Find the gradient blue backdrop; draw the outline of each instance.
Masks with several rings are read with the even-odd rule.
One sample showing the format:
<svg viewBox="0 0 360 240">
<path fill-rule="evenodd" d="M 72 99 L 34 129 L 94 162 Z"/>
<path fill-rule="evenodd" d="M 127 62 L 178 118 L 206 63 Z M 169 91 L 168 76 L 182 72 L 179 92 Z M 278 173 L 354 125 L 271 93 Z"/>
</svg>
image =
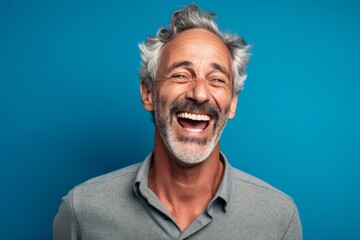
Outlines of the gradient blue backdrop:
<svg viewBox="0 0 360 240">
<path fill-rule="evenodd" d="M 142 109 L 139 94 L 138 66 L 140 61 L 137 44 L 143 41 L 147 35 L 154 34 L 159 26 L 166 25 L 172 11 L 191 2 L 187 1 L 52 1 L 4 1 L 0 3 L 0 123 L 1 239 L 52 239 L 52 222 L 63 196 L 74 186 L 90 178 L 142 160 L 152 148 L 154 130 L 149 114 Z M 236 118 L 228 123 L 222 139 L 222 148 L 233 165 L 267 181 L 292 196 L 298 205 L 302 220 L 305 239 L 359 239 L 360 190 L 358 177 L 360 169 L 360 77 L 359 71 L 360 57 L 360 3 L 352 0 L 320 1 L 303 0 L 299 1 L 198 1 L 202 9 L 216 11 L 221 29 L 241 34 L 254 46 L 245 89 L 241 94 Z"/>
</svg>

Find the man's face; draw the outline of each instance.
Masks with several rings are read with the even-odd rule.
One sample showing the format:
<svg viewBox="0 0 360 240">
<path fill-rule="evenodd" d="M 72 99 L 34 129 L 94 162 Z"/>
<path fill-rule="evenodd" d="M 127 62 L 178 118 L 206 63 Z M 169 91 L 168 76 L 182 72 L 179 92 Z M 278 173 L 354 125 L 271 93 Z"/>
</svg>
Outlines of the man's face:
<svg viewBox="0 0 360 240">
<path fill-rule="evenodd" d="M 205 160 L 215 148 L 228 118 L 234 118 L 238 96 L 233 97 L 232 93 L 231 66 L 231 57 L 229 51 L 217 36 L 210 32 L 202 29 L 193 29 L 182 32 L 169 42 L 163 46 L 156 76 L 153 107 L 156 126 L 163 141 L 167 148 L 176 158 L 185 163 L 192 164 L 199 163 Z"/>
</svg>

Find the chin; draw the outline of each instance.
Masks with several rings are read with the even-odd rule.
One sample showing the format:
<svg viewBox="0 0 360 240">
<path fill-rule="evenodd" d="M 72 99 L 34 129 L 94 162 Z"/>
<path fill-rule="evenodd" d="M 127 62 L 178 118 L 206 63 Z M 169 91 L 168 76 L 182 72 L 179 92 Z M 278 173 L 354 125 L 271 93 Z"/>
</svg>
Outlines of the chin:
<svg viewBox="0 0 360 240">
<path fill-rule="evenodd" d="M 214 137 L 205 144 L 200 144 L 195 141 L 184 141 L 174 140 L 171 136 L 170 139 L 167 139 L 164 141 L 166 146 L 168 149 L 176 159 L 183 163 L 192 165 L 199 164 L 205 161 L 210 155 L 213 151 L 218 141 L 219 137 Z"/>
</svg>

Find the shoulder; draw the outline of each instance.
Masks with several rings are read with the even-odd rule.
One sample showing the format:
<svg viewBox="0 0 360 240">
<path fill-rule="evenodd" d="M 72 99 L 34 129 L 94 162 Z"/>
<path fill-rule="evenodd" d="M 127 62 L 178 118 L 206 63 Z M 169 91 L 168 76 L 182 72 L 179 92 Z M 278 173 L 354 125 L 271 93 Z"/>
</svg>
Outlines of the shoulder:
<svg viewBox="0 0 360 240">
<path fill-rule="evenodd" d="M 301 234 L 301 226 L 296 205 L 291 197 L 267 183 L 255 177 L 240 170 L 233 168 L 232 175 L 233 188 L 232 191 L 231 198 L 228 204 L 229 214 L 234 220 L 240 217 L 243 222 L 247 222 L 249 226 L 259 226 L 262 230 L 257 229 L 256 231 L 266 231 L 279 236 L 284 236 L 285 233 L 291 235 L 294 231 L 299 237 Z M 290 239 L 300 239 L 296 237 Z"/>
<path fill-rule="evenodd" d="M 235 168 L 231 168 L 233 169 L 233 178 L 236 186 L 237 185 L 246 185 L 254 189 L 265 191 L 268 191 L 273 194 L 282 196 L 287 198 L 291 198 L 289 196 L 278 189 L 274 187 L 268 183 L 250 174 Z"/>
<path fill-rule="evenodd" d="M 112 172 L 92 178 L 78 185 L 71 189 L 65 197 L 63 197 L 62 202 L 64 203 L 68 202 L 72 208 L 83 207 L 89 205 L 89 206 L 94 204 L 103 203 L 116 199 L 120 199 L 124 197 L 132 194 L 133 190 L 133 184 L 137 174 L 139 168 L 142 163 L 138 163 Z"/>
<path fill-rule="evenodd" d="M 249 205 L 257 208 L 261 207 L 271 211 L 277 212 L 281 212 L 286 215 L 292 215 L 296 207 L 294 202 L 292 198 L 288 195 L 264 181 L 240 170 L 233 168 L 233 193 L 235 199 L 240 199 L 249 203 Z"/>
<path fill-rule="evenodd" d="M 87 219 L 85 215 L 90 212 L 94 213 L 101 209 L 102 213 L 98 214 L 105 214 L 102 212 L 111 211 L 110 208 L 115 207 L 113 203 L 122 204 L 127 207 L 135 198 L 133 188 L 133 184 L 139 168 L 141 164 L 139 163 L 93 178 L 76 186 L 62 199 L 62 207 L 61 205 L 62 212 L 72 212 L 76 219 L 80 219 L 82 218 Z"/>
<path fill-rule="evenodd" d="M 89 185 L 100 184 L 104 184 L 111 183 L 120 179 L 122 180 L 125 179 L 135 177 L 136 174 L 140 167 L 141 163 L 137 163 L 132 165 L 131 165 L 117 170 L 109 173 L 92 178 L 77 186 L 78 187 L 83 187 Z"/>
<path fill-rule="evenodd" d="M 71 190 L 73 197 L 84 194 L 91 194 L 96 192 L 100 193 L 104 193 L 108 191 L 114 191 L 115 188 L 118 191 L 124 190 L 130 187 L 131 188 L 141 163 L 137 163 L 121 169 L 102 175 L 95 177 L 84 182 L 78 185 Z"/>
<path fill-rule="evenodd" d="M 72 239 L 72 236 L 78 235 L 95 234 L 96 229 L 107 227 L 103 224 L 107 224 L 109 219 L 115 219 L 118 221 L 126 220 L 123 216 L 127 215 L 130 211 L 138 212 L 139 207 L 135 200 L 135 195 L 133 189 L 133 183 L 136 177 L 139 168 L 141 164 L 138 163 L 110 173 L 93 178 L 73 188 L 63 199 L 59 210 L 54 221 L 54 236 L 58 236 L 53 239 Z"/>
</svg>

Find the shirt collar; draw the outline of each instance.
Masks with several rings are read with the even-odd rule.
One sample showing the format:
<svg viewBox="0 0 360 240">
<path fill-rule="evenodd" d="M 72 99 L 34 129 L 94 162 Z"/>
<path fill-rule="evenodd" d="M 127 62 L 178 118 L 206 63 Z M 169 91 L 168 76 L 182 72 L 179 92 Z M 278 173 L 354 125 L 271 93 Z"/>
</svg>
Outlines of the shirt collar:
<svg viewBox="0 0 360 240">
<path fill-rule="evenodd" d="M 133 187 L 136 194 L 139 198 L 139 194 L 140 194 L 144 197 L 147 197 L 149 191 L 148 184 L 148 176 L 149 170 L 153 155 L 153 152 L 151 152 L 145 159 L 140 166 L 135 179 Z"/>
<path fill-rule="evenodd" d="M 220 159 L 224 164 L 224 173 L 218 191 L 209 205 L 216 201 L 220 198 L 221 199 L 223 200 L 223 208 L 225 212 L 227 210 L 227 206 L 231 198 L 231 195 L 233 187 L 233 169 L 226 157 L 221 151 L 220 154 Z"/>
<path fill-rule="evenodd" d="M 220 155 L 220 159 L 224 164 L 224 173 L 218 190 L 213 199 L 209 204 L 209 207 L 217 203 L 218 199 L 222 199 L 223 207 L 224 212 L 227 210 L 227 206 L 230 200 L 233 187 L 233 171 L 234 171 L 232 167 L 225 156 L 221 151 Z M 138 197 L 140 193 L 143 197 L 147 198 L 149 193 L 148 182 L 148 176 L 149 170 L 153 155 L 152 151 L 145 159 L 141 165 L 136 176 L 134 183 L 134 190 Z"/>
</svg>

